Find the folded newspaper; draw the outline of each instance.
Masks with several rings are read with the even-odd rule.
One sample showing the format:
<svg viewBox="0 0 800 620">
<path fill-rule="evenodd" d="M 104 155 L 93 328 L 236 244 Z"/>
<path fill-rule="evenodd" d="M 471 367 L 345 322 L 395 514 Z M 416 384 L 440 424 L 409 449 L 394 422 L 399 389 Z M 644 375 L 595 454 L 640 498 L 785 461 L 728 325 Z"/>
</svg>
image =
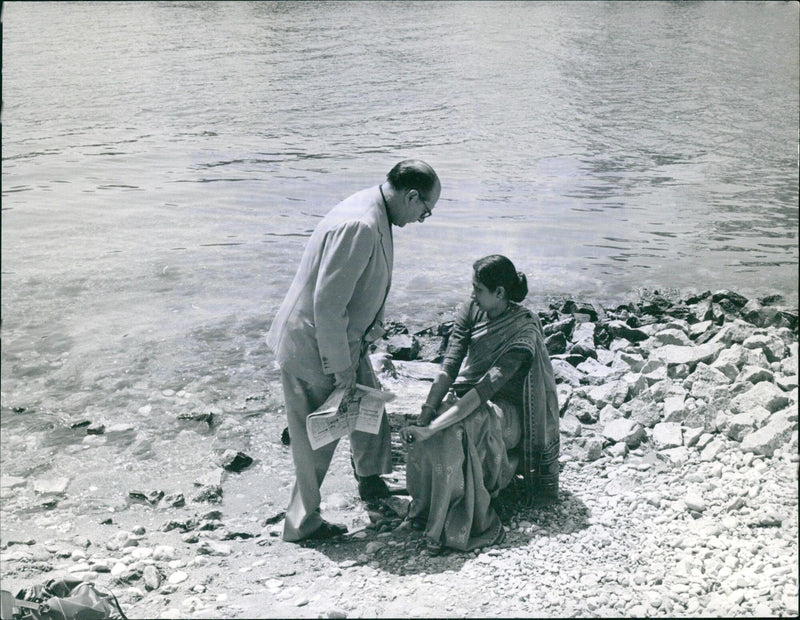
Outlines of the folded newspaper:
<svg viewBox="0 0 800 620">
<path fill-rule="evenodd" d="M 373 434 L 378 434 L 385 403 L 396 398 L 393 393 L 357 384 L 351 391 L 343 388 L 336 389 L 318 409 L 307 416 L 306 427 L 311 448 L 315 450 L 356 430 Z"/>
</svg>

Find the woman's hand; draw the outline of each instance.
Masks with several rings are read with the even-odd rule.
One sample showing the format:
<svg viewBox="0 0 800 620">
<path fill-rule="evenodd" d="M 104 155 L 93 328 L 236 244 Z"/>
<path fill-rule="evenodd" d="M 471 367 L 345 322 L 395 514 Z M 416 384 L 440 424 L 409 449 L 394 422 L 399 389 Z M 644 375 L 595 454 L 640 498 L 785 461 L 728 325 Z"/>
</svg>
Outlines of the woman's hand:
<svg viewBox="0 0 800 620">
<path fill-rule="evenodd" d="M 422 406 L 421 411 L 416 421 L 416 425 L 421 426 L 428 426 L 434 418 L 435 410 L 432 406 L 426 404 Z"/>
<path fill-rule="evenodd" d="M 424 441 L 431 437 L 436 432 L 425 426 L 408 426 L 401 429 L 399 433 L 404 442 L 408 444 L 414 443 L 416 441 Z"/>
</svg>

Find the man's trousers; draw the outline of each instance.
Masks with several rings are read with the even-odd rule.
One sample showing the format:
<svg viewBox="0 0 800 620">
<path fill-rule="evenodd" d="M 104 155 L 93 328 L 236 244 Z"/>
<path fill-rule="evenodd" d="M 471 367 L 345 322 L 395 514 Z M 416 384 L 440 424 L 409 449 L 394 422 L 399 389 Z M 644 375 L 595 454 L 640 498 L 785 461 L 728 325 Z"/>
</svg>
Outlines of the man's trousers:
<svg viewBox="0 0 800 620">
<path fill-rule="evenodd" d="M 319 509 L 321 500 L 320 489 L 337 445 L 337 440 L 315 450 L 311 449 L 306 429 L 306 416 L 322 405 L 334 389 L 334 375 L 321 375 L 313 381 L 299 378 L 282 370 L 281 375 L 296 478 L 286 513 L 283 535 L 285 541 L 298 541 L 308 536 L 320 527 L 322 520 Z M 391 473 L 391 455 L 390 428 L 384 411 L 378 435 L 357 431 L 350 435 L 351 450 L 356 474 L 362 476 Z M 367 356 L 360 358 L 356 382 L 369 387 L 380 388 Z"/>
</svg>

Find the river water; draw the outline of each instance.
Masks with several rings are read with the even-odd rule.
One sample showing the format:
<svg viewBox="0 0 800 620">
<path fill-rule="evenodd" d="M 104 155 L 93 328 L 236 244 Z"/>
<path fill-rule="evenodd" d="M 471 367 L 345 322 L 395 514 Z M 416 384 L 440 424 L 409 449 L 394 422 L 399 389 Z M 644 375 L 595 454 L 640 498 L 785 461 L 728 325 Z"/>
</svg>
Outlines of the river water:
<svg viewBox="0 0 800 620">
<path fill-rule="evenodd" d="M 185 431 L 174 415 L 212 408 L 223 413 L 276 411 L 281 402 L 273 358 L 262 339 L 296 268 L 304 243 L 320 217 L 339 200 L 379 181 L 396 161 L 415 156 L 437 169 L 444 189 L 433 218 L 395 233 L 395 273 L 386 316 L 418 328 L 442 318 L 469 293 L 472 261 L 488 253 L 504 253 L 528 274 L 533 307 L 554 295 L 616 303 L 646 287 L 690 291 L 730 288 L 749 296 L 776 293 L 796 305 L 798 269 L 798 5 L 794 2 L 291 3 L 280 2 L 14 3 L 3 4 L 2 261 L 2 431 L 4 474 L 48 471 L 63 445 L 74 445 L 84 463 L 111 462 L 127 454 L 172 454 Z M 82 419 L 133 423 L 136 435 L 92 449 L 68 425 Z M 21 466 L 10 456 L 23 448 L 34 461 Z M 189 441 L 181 457 L 189 468 L 197 445 Z"/>
</svg>

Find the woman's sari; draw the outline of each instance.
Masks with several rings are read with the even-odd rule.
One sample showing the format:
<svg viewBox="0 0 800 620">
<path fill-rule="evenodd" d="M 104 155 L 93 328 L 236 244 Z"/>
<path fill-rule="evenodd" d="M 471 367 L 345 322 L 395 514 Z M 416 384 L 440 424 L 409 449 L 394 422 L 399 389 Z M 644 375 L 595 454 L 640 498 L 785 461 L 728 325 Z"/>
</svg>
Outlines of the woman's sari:
<svg viewBox="0 0 800 620">
<path fill-rule="evenodd" d="M 502 538 L 502 525 L 490 502 L 515 474 L 513 463 L 509 459 L 502 432 L 510 426 L 500 407 L 488 400 L 463 421 L 437 433 L 426 441 L 412 444 L 408 454 L 407 485 L 413 499 L 409 514 L 412 519 L 426 520 L 426 536 L 455 549 L 468 550 L 494 543 Z M 524 381 L 521 402 L 522 431 L 518 449 L 522 454 L 518 468 L 524 479 L 528 500 L 540 496 L 556 497 L 558 491 L 559 419 L 556 385 L 538 317 L 522 306 L 512 303 L 504 314 L 496 319 L 478 321 L 471 325 L 467 355 L 453 387 L 474 385 L 509 350 L 522 348 L 531 353 L 532 361 Z"/>
</svg>

